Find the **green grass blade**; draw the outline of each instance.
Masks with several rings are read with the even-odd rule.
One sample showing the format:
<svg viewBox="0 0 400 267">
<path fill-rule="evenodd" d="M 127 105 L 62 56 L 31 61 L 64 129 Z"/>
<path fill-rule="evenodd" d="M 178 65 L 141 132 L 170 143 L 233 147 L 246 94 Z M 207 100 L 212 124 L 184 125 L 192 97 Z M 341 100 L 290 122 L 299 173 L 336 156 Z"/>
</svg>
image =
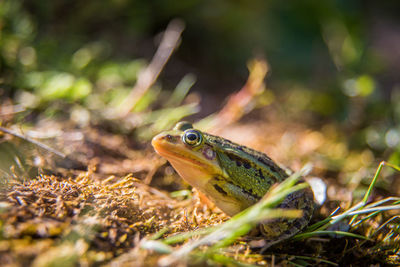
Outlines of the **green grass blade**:
<svg viewBox="0 0 400 267">
<path fill-rule="evenodd" d="M 307 256 L 303 256 L 293 255 L 293 257 L 306 260 L 310 260 L 318 262 L 326 263 L 331 265 L 334 266 L 338 266 L 338 264 L 331 261 L 329 261 L 327 260 L 314 257 Z"/>
<path fill-rule="evenodd" d="M 386 165 L 400 172 L 400 167 L 389 163 L 384 161 L 381 161 L 377 169 L 370 185 L 362 201 L 363 204 L 365 205 L 367 202 L 370 196 L 378 178 L 381 171 L 383 167 L 384 166 Z M 354 215 L 352 219 L 350 220 L 350 224 L 353 224 L 357 217 L 357 215 Z"/>
<path fill-rule="evenodd" d="M 174 107 L 180 105 L 196 81 L 196 78 L 194 74 L 186 74 L 178 84 L 164 106 L 167 107 Z"/>
<path fill-rule="evenodd" d="M 368 208 L 364 209 L 355 211 L 349 213 L 348 215 L 356 215 L 368 213 L 378 211 L 383 212 L 381 211 L 395 210 L 400 209 L 400 205 L 392 205 L 388 206 L 382 206 L 366 209 Z"/>
<path fill-rule="evenodd" d="M 257 267 L 258 265 L 249 264 L 238 261 L 228 256 L 217 253 L 207 253 L 206 256 L 216 263 L 221 264 L 224 266 L 231 266 L 250 267 Z"/>
<path fill-rule="evenodd" d="M 332 220 L 332 216 L 334 216 L 340 209 L 340 207 L 338 207 L 326 218 L 306 228 L 304 232 L 310 232 L 315 230 L 328 223 Z"/>
<path fill-rule="evenodd" d="M 370 239 L 364 236 L 352 233 L 341 231 L 313 231 L 315 232 L 311 232 L 299 234 L 294 237 L 293 236 L 293 240 L 299 240 L 312 237 L 315 236 L 331 234 L 332 235 L 338 235 L 345 236 L 362 239 L 366 240 L 370 240 Z"/>
<path fill-rule="evenodd" d="M 166 244 L 173 244 L 180 243 L 194 236 L 200 236 L 211 233 L 216 230 L 216 227 L 207 227 L 209 228 L 198 229 L 198 230 L 186 232 L 174 235 L 167 238 L 162 241 Z"/>
</svg>

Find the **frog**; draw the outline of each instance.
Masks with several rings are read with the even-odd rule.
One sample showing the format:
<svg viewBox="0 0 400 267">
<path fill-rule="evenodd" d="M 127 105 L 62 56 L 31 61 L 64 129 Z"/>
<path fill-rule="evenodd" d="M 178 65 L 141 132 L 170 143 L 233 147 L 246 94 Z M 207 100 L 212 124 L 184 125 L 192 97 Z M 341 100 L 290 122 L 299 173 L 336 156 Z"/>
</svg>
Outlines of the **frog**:
<svg viewBox="0 0 400 267">
<path fill-rule="evenodd" d="M 177 123 L 172 130 L 161 132 L 152 139 L 152 146 L 158 154 L 168 160 L 177 173 L 189 184 L 205 196 L 228 216 L 233 216 L 258 202 L 274 185 L 280 183 L 289 177 L 290 173 L 285 168 L 280 166 L 264 153 L 236 143 L 219 136 L 214 135 L 195 129 L 191 123 L 183 121 Z M 264 221 L 259 225 L 259 229 L 268 247 L 294 236 L 307 226 L 312 217 L 315 205 L 313 193 L 309 186 L 289 194 L 276 208 L 302 210 L 302 216 L 295 219 L 281 218 Z M 300 182 L 305 182 L 302 177 Z"/>
</svg>

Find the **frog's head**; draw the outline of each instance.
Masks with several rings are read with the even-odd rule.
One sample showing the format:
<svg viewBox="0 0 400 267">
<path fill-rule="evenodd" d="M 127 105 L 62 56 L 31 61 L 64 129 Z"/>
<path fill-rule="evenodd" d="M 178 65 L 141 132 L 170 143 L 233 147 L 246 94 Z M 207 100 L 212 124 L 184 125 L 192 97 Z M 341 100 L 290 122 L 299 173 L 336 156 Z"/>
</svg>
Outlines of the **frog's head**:
<svg viewBox="0 0 400 267">
<path fill-rule="evenodd" d="M 156 152 L 168 160 L 181 177 L 185 179 L 190 184 L 195 187 L 203 188 L 211 178 L 217 175 L 222 175 L 222 170 L 218 161 L 216 152 L 212 145 L 207 140 L 207 136 L 200 131 L 193 128 L 192 124 L 185 122 L 180 122 L 170 131 L 166 131 L 159 134 L 152 139 L 152 144 Z"/>
</svg>

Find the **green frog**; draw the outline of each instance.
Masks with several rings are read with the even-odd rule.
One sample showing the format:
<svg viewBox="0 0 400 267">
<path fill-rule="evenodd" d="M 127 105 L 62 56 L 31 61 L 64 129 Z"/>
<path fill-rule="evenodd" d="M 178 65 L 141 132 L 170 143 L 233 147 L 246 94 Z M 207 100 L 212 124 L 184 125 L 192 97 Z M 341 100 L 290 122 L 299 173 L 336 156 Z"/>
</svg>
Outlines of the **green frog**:
<svg viewBox="0 0 400 267">
<path fill-rule="evenodd" d="M 193 125 L 187 122 L 180 122 L 170 131 L 162 132 L 153 138 L 152 145 L 157 153 L 168 160 L 173 167 L 183 179 L 202 193 L 227 215 L 232 216 L 254 204 L 264 196 L 274 184 L 279 183 L 289 177 L 288 173 L 274 162 L 265 154 L 244 146 L 235 143 L 221 137 L 212 135 L 193 128 Z M 294 219 L 276 219 L 264 222 L 259 227 L 267 242 L 268 246 L 277 243 L 290 237 L 297 233 L 306 226 L 311 218 L 314 208 L 313 191 L 309 188 L 289 194 L 277 208 L 302 210 L 302 217 Z"/>
</svg>

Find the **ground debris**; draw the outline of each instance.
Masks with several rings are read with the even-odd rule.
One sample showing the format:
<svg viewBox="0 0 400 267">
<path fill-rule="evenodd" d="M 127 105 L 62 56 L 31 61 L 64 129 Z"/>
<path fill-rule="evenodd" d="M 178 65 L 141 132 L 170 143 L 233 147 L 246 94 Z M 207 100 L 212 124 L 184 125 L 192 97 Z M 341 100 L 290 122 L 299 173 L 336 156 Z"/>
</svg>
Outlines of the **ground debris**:
<svg viewBox="0 0 400 267">
<path fill-rule="evenodd" d="M 192 200 L 181 201 L 171 198 L 165 193 L 142 183 L 131 175 L 120 178 L 111 177 L 104 180 L 99 180 L 92 178 L 90 172 L 86 172 L 74 179 L 43 175 L 36 178 L 12 185 L 9 189 L 6 197 L 7 209 L 0 214 L 2 238 L 0 245 L 0 262 L 19 265 L 30 263 L 42 265 L 50 264 L 59 258 L 77 263 L 84 260 L 89 263 L 106 261 L 136 247 L 139 239 L 157 232 L 164 228 L 168 227 L 168 234 L 190 230 L 213 223 L 219 223 L 224 216 L 210 216 L 210 212 L 199 203 Z M 55 252 L 62 247 L 68 252 L 66 255 Z M 47 250 L 55 251 L 43 254 Z"/>
</svg>

